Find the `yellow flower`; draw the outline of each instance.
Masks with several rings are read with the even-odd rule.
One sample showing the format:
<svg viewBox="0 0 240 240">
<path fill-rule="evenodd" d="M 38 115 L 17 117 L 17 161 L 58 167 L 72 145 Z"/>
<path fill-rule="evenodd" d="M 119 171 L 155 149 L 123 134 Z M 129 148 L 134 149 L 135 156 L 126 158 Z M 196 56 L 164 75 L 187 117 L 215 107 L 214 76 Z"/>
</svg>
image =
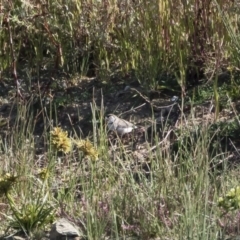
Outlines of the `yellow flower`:
<svg viewBox="0 0 240 240">
<path fill-rule="evenodd" d="M 0 194 L 5 194 L 10 190 L 12 186 L 16 181 L 18 177 L 16 176 L 11 175 L 8 173 L 6 173 L 6 174 L 0 177 Z"/>
<path fill-rule="evenodd" d="M 226 195 L 228 198 L 234 198 L 236 194 L 236 190 L 233 188 L 231 189 L 230 190 Z"/>
<path fill-rule="evenodd" d="M 45 168 L 41 168 L 43 169 L 39 169 L 38 172 L 38 176 L 43 180 L 48 179 L 50 174 L 50 173 L 49 169 Z"/>
<path fill-rule="evenodd" d="M 228 211 L 231 210 L 235 210 L 240 208 L 240 188 L 238 185 L 236 188 L 232 188 L 224 197 L 220 197 L 218 200 L 218 206 L 223 208 Z"/>
<path fill-rule="evenodd" d="M 227 70 L 231 72 L 234 70 L 234 66 L 231 65 L 227 67 Z"/>
<path fill-rule="evenodd" d="M 53 129 L 54 130 L 50 132 L 51 134 L 51 142 L 54 148 L 55 148 L 59 151 L 61 151 L 65 153 L 68 153 L 71 149 L 71 139 L 67 137 L 67 132 L 63 131 L 61 128 L 57 127 Z"/>
<path fill-rule="evenodd" d="M 220 204 L 224 201 L 223 197 L 219 197 L 218 202 L 218 204 Z"/>
<path fill-rule="evenodd" d="M 98 160 L 98 153 L 97 151 L 89 140 L 79 140 L 75 141 L 76 144 L 79 149 L 86 155 L 91 157 L 92 159 L 97 160 Z"/>
</svg>

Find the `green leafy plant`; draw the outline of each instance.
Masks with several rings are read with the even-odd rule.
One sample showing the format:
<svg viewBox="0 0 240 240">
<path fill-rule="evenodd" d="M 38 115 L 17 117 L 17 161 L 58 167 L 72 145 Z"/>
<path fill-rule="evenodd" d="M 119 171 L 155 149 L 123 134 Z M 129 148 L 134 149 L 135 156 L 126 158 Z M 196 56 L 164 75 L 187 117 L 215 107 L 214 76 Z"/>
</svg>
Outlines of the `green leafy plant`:
<svg viewBox="0 0 240 240">
<path fill-rule="evenodd" d="M 17 204 L 13 198 L 11 194 L 11 190 L 13 186 L 20 178 L 16 176 L 9 174 L 4 174 L 0 179 L 0 193 L 6 197 L 12 211 L 12 216 L 6 215 L 9 221 L 9 226 L 15 229 L 20 230 L 28 234 L 34 230 L 42 227 L 49 223 L 53 222 L 55 209 L 52 205 L 49 204 L 48 199 L 48 193 L 41 199 L 39 196 L 35 201 L 35 198 L 31 198 L 28 203 L 24 202 L 19 208 L 19 200 Z"/>
<path fill-rule="evenodd" d="M 42 200 L 38 199 L 37 201 L 31 200 L 30 199 L 30 203 L 25 204 L 24 203 L 20 209 L 15 208 L 17 207 L 12 206 L 13 213 L 12 217 L 7 218 L 11 221 L 10 222 L 9 226 L 15 229 L 24 231 L 24 232 L 28 234 L 32 232 L 37 229 L 39 229 L 48 224 L 53 222 L 55 218 L 55 208 L 48 203 L 47 200 L 47 194 Z"/>
</svg>

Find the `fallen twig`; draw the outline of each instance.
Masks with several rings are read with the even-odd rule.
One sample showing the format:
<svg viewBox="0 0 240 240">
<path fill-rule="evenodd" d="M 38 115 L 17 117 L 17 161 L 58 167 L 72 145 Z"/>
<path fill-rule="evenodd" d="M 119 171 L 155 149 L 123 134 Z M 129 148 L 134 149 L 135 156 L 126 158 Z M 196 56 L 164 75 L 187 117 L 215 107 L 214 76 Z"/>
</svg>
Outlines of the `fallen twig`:
<svg viewBox="0 0 240 240">
<path fill-rule="evenodd" d="M 158 147 L 160 145 L 167 139 L 169 135 L 173 130 L 174 129 L 170 129 L 167 134 L 161 142 L 160 142 L 156 145 L 151 148 L 149 148 L 151 149 L 146 152 L 148 153 L 152 151 Z"/>
<path fill-rule="evenodd" d="M 147 104 L 145 103 L 144 103 L 139 106 L 124 112 L 119 115 L 120 116 L 129 112 L 131 112 L 135 111 L 135 110 L 140 108 L 144 106 L 145 105 Z"/>
</svg>

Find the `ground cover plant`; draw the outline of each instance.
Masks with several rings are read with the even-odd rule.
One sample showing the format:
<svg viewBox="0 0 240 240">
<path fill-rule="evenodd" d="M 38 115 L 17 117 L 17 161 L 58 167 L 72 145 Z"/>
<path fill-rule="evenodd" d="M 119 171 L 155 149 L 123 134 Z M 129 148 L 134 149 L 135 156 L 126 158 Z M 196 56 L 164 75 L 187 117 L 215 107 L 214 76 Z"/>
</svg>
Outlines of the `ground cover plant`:
<svg viewBox="0 0 240 240">
<path fill-rule="evenodd" d="M 233 239 L 239 235 L 239 210 L 240 206 L 239 175 L 240 154 L 239 149 L 239 100 L 240 96 L 239 63 L 239 1 L 221 0 L 131 1 L 127 0 L 33 1 L 4 1 L 0 4 L 0 205 L 1 237 L 15 233 L 26 239 L 49 239 L 49 229 L 55 220 L 65 216 L 79 228 L 82 239 Z M 105 117 L 107 113 L 113 113 L 136 124 L 139 128 L 132 133 L 122 136 L 118 136 L 106 128 Z M 176 95 L 178 99 L 174 104 L 169 100 Z"/>
</svg>

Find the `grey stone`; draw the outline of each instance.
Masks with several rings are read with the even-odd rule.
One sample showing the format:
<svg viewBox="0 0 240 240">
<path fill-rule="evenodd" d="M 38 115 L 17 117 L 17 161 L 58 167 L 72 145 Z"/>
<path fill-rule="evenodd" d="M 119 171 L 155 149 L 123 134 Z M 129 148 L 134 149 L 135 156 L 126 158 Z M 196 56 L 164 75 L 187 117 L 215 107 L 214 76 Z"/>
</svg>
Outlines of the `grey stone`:
<svg viewBox="0 0 240 240">
<path fill-rule="evenodd" d="M 50 240 L 59 240 L 63 239 L 74 240 L 80 239 L 80 234 L 77 228 L 66 219 L 62 218 L 62 219 L 57 220 L 52 226 L 50 233 Z"/>
</svg>

